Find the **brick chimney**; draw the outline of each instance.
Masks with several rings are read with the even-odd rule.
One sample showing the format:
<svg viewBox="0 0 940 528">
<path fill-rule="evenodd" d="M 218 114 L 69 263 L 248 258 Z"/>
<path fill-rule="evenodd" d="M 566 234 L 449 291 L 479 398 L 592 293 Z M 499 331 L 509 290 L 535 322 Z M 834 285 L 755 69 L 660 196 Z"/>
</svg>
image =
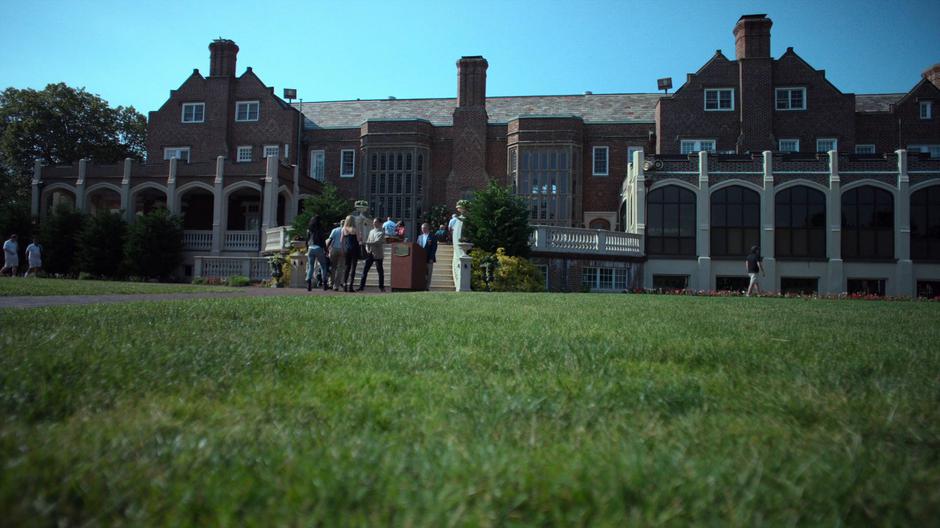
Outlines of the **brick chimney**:
<svg viewBox="0 0 940 528">
<path fill-rule="evenodd" d="M 486 110 L 486 71 L 489 63 L 481 56 L 466 56 L 457 61 L 458 75 L 458 84 L 457 105 L 453 114 L 453 146 L 452 169 L 446 181 L 444 193 L 447 207 L 453 207 L 458 199 L 464 198 L 469 192 L 483 188 L 487 184 L 489 177 L 486 171 L 486 153 L 488 116 Z"/>
<path fill-rule="evenodd" d="M 771 57 L 770 40 L 770 30 L 773 22 L 764 14 L 753 14 L 740 17 L 733 30 L 735 41 L 736 59 L 767 58 Z"/>
<path fill-rule="evenodd" d="M 211 42 L 209 46 L 210 54 L 210 77 L 234 77 L 236 72 L 236 59 L 239 49 L 233 40 L 219 38 Z"/>
<path fill-rule="evenodd" d="M 937 63 L 925 70 L 922 74 L 923 77 L 933 84 L 938 88 L 940 88 L 940 63 Z"/>
<path fill-rule="evenodd" d="M 481 56 L 464 56 L 457 62 L 458 74 L 458 108 L 485 106 L 486 90 L 486 71 L 488 67 L 488 62 Z"/>
</svg>

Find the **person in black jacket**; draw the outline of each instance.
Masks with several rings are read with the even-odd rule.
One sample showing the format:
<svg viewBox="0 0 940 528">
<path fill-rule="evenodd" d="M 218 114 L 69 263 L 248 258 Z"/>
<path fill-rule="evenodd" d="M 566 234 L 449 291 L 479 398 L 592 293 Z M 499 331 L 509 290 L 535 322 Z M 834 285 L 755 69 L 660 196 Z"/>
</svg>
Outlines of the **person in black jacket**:
<svg viewBox="0 0 940 528">
<path fill-rule="evenodd" d="M 422 234 L 418 238 L 417 243 L 426 250 L 426 256 L 427 268 L 426 277 L 426 290 L 430 289 L 433 266 L 436 261 L 436 253 L 438 245 L 437 237 L 430 232 L 431 226 L 427 223 L 423 223 L 421 227 Z"/>
<path fill-rule="evenodd" d="M 354 285 L 357 263 L 360 253 L 360 248 L 359 235 L 355 225 L 355 218 L 350 214 L 345 220 L 342 232 L 342 248 L 344 256 L 346 269 L 344 274 L 343 285 L 344 291 L 351 292 L 355 291 Z"/>
<path fill-rule="evenodd" d="M 307 260 L 306 283 L 308 291 L 312 290 L 314 278 L 314 265 L 315 261 L 319 263 L 319 276 L 324 290 L 327 290 L 327 279 L 329 276 L 329 261 L 326 255 L 326 247 L 319 215 L 315 215 L 308 225 L 306 242 L 307 246 Z"/>
</svg>

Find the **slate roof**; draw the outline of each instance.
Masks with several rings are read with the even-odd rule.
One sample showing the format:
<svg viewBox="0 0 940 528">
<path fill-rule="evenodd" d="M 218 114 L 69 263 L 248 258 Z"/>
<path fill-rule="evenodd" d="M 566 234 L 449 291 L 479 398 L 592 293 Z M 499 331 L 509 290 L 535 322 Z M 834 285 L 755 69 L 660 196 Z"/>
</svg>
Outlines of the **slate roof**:
<svg viewBox="0 0 940 528">
<path fill-rule="evenodd" d="M 520 116 L 534 115 L 545 116 L 551 115 L 578 116 L 588 123 L 617 122 L 634 122 L 653 123 L 655 119 L 655 104 L 662 94 L 607 94 L 540 96 L 487 97 L 486 106 L 490 123 L 504 123 Z M 389 99 L 302 103 L 301 110 L 305 117 L 305 128 L 356 128 L 368 120 L 424 119 L 437 126 L 451 126 L 456 102 L 455 98 L 439 99 Z"/>
<path fill-rule="evenodd" d="M 885 112 L 890 111 L 890 105 L 895 103 L 907 94 L 901 93 L 893 94 L 856 94 L 856 112 Z"/>
</svg>

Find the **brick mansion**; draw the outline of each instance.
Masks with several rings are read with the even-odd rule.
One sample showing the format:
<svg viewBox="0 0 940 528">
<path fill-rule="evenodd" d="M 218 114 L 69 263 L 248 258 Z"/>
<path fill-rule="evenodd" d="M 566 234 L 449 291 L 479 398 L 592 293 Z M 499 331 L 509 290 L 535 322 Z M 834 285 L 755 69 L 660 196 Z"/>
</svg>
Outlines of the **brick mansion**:
<svg viewBox="0 0 940 528">
<path fill-rule="evenodd" d="M 458 59 L 456 98 L 359 100 L 297 103 L 283 100 L 249 67 L 238 74 L 236 42 L 221 39 L 211 42 L 208 76 L 195 69 L 160 108 L 149 113 L 146 160 L 99 166 L 84 160 L 68 166 L 34 166 L 32 214 L 41 218 L 54 206 L 65 201 L 84 211 L 123 210 L 129 219 L 160 206 L 184 217 L 186 261 L 180 275 L 205 275 L 221 270 L 243 270 L 253 278 L 267 271 L 259 252 L 276 246 L 305 199 L 332 183 L 346 198 L 367 200 L 374 216 L 403 219 L 410 234 L 434 205 L 452 206 L 495 179 L 528 202 L 532 227 L 532 259 L 544 272 L 548 288 L 557 291 L 617 291 L 630 288 L 746 289 L 744 257 L 752 245 L 761 245 L 767 276 L 763 286 L 771 291 L 862 292 L 904 296 L 940 294 L 940 64 L 931 65 L 905 94 L 845 94 L 790 47 L 779 58 L 771 57 L 771 21 L 766 15 L 745 15 L 733 26 L 734 58 L 718 51 L 672 93 L 638 93 L 487 97 L 487 59 L 477 55 Z"/>
</svg>

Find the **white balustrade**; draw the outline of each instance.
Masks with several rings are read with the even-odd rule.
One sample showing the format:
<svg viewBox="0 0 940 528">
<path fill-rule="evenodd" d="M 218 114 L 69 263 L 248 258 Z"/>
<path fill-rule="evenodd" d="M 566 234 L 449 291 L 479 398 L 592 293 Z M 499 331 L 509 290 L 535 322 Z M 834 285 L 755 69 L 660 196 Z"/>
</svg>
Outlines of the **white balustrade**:
<svg viewBox="0 0 940 528">
<path fill-rule="evenodd" d="M 248 277 L 252 281 L 266 280 L 271 278 L 270 266 L 266 257 L 230 257 L 196 256 L 194 273 L 196 277 L 225 279 L 236 275 Z"/>
<path fill-rule="evenodd" d="M 229 230 L 224 232 L 223 250 L 230 251 L 250 251 L 254 252 L 259 250 L 259 233 L 256 231 L 233 231 Z"/>
<path fill-rule="evenodd" d="M 213 230 L 184 230 L 183 241 L 184 250 L 191 251 L 211 250 Z"/>
<path fill-rule="evenodd" d="M 290 242 L 288 235 L 289 228 L 285 226 L 279 226 L 281 227 L 270 228 L 265 231 L 264 248 L 264 252 L 272 252 L 279 251 L 286 248 Z"/>
<path fill-rule="evenodd" d="M 537 225 L 530 238 L 530 246 L 533 251 L 545 253 L 570 253 L 594 255 L 609 255 L 642 256 L 640 236 L 636 234 L 601 230 Z"/>
</svg>

